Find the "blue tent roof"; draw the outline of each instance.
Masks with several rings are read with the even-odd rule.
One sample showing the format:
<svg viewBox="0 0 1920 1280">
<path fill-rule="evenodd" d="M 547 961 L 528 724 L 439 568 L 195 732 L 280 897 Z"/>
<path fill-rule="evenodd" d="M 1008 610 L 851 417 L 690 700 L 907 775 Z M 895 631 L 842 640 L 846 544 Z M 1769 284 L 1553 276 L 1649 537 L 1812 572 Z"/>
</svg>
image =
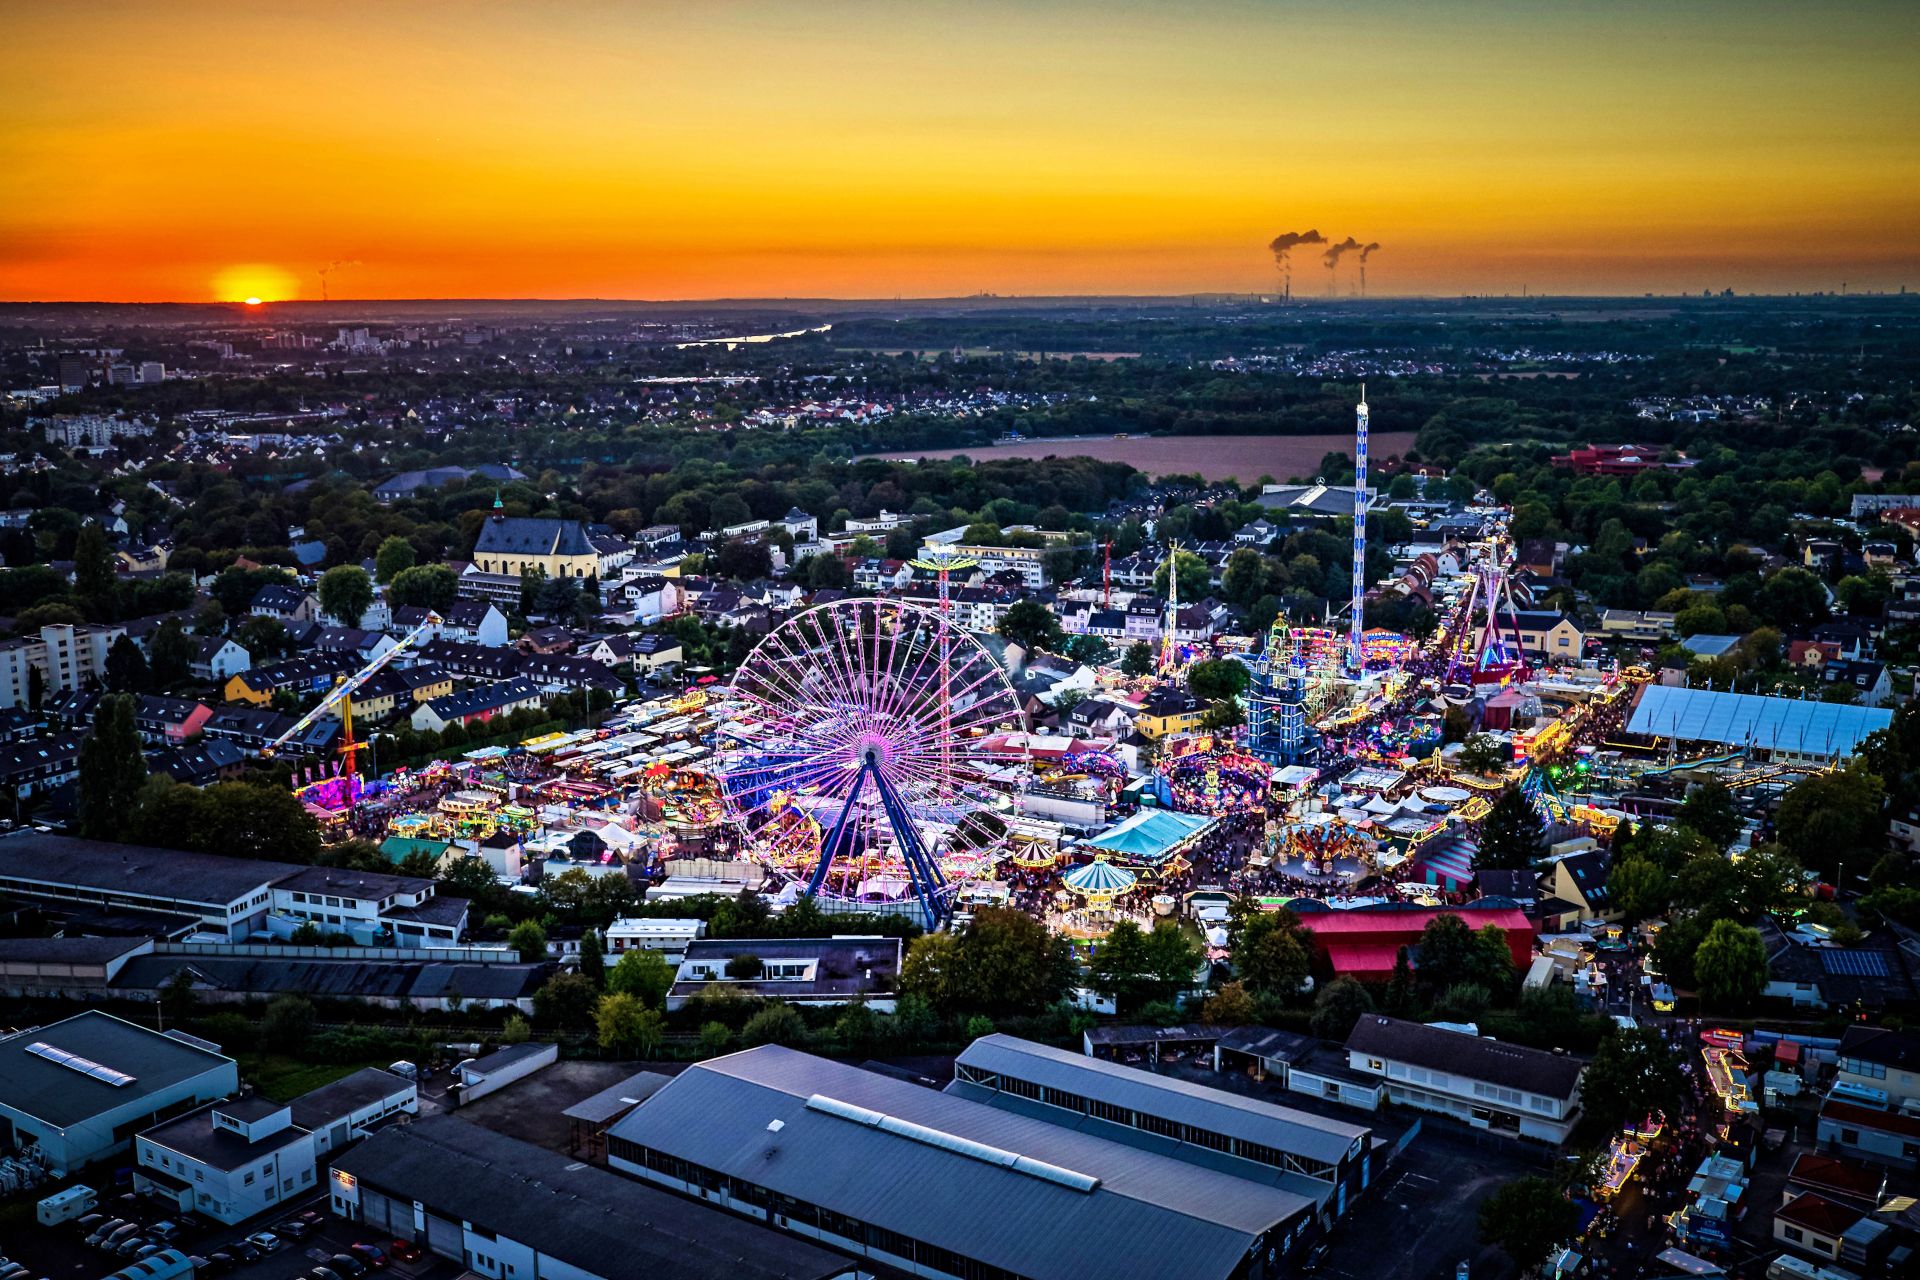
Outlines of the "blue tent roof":
<svg viewBox="0 0 1920 1280">
<path fill-rule="evenodd" d="M 1071 890 L 1088 896 L 1109 897 L 1125 892 L 1133 887 L 1138 879 L 1134 874 L 1103 859 L 1074 868 L 1063 877 L 1063 883 Z"/>
<path fill-rule="evenodd" d="M 1087 842 L 1093 848 L 1106 851 L 1129 862 L 1159 863 L 1169 857 L 1175 848 L 1214 825 L 1217 820 L 1209 817 L 1162 810 L 1143 810 Z"/>
<path fill-rule="evenodd" d="M 1634 734 L 1791 752 L 1810 756 L 1843 757 L 1851 754 L 1866 736 L 1891 724 L 1892 710 L 1776 697 L 1650 685 L 1644 690 L 1626 728 Z"/>
<path fill-rule="evenodd" d="M 1435 877 L 1456 883 L 1464 883 L 1472 879 L 1474 861 L 1478 854 L 1477 843 L 1462 829 L 1437 834 L 1418 846 L 1413 855 L 1413 864 L 1432 873 Z"/>
</svg>

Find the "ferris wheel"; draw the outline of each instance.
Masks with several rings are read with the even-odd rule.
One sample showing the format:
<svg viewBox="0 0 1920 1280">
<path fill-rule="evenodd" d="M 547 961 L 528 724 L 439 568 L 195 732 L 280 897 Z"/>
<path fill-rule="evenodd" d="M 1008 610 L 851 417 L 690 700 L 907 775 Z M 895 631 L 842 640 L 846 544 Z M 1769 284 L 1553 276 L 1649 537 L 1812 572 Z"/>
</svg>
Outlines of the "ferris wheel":
<svg viewBox="0 0 1920 1280">
<path fill-rule="evenodd" d="M 877 907 L 914 900 L 930 925 L 948 914 L 955 882 L 988 875 L 1004 843 L 1005 822 L 994 812 L 1008 801 L 996 778 L 1026 758 L 1007 733 L 1021 728 L 1020 706 L 1003 669 L 978 641 L 937 613 L 892 600 L 852 599 L 811 607 L 776 628 L 750 653 L 734 679 L 742 711 L 732 730 L 738 742 L 723 771 L 721 792 L 750 849 L 805 881 L 806 893 Z"/>
</svg>

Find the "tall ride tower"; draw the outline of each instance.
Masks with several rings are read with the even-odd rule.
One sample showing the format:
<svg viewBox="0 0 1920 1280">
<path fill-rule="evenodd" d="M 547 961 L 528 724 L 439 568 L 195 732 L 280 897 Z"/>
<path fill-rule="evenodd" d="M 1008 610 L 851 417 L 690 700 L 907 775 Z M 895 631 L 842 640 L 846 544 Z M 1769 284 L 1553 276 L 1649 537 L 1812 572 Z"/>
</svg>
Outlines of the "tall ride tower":
<svg viewBox="0 0 1920 1280">
<path fill-rule="evenodd" d="M 1350 629 L 1347 659 L 1348 670 L 1357 677 L 1363 670 L 1362 636 L 1364 628 L 1363 603 L 1366 586 L 1365 556 L 1368 471 L 1368 444 L 1369 412 L 1363 384 L 1361 400 L 1357 406 L 1350 617 Z"/>
</svg>

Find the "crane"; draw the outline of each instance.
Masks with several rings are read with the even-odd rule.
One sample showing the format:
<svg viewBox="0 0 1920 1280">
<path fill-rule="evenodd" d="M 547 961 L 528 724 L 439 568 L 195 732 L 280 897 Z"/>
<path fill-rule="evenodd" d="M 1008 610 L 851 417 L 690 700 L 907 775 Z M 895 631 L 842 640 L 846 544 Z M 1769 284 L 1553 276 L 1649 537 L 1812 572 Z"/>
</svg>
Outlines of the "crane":
<svg viewBox="0 0 1920 1280">
<path fill-rule="evenodd" d="M 337 706 L 341 709 L 343 731 L 340 752 L 345 759 L 344 770 L 350 774 L 355 772 L 356 754 L 363 744 L 355 742 L 352 735 L 351 694 L 403 652 L 440 626 L 444 620 L 430 609 L 424 620 L 391 649 L 368 662 L 352 675 L 338 681 L 323 699 L 277 738 L 261 748 L 260 755 L 270 758 L 288 741 L 303 732 L 322 716 Z"/>
</svg>

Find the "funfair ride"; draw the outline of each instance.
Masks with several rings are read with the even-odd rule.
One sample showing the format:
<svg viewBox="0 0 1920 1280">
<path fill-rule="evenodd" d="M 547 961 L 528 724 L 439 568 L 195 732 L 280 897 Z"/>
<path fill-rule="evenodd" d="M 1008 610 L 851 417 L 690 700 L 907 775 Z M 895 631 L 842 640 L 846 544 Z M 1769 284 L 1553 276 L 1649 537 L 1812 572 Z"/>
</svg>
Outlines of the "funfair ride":
<svg viewBox="0 0 1920 1280">
<path fill-rule="evenodd" d="M 301 789 L 301 799 L 330 812 L 347 813 L 358 803 L 363 791 L 356 755 L 368 745 L 353 738 L 352 695 L 370 679 L 440 627 L 443 619 L 430 610 L 422 622 L 390 649 L 376 657 L 350 675 L 340 679 L 320 701 L 279 736 L 259 749 L 262 756 L 272 759 L 287 744 L 328 713 L 337 713 L 341 720 L 340 764 L 334 777 L 317 779 Z"/>
<path fill-rule="evenodd" d="M 747 851 L 804 880 L 804 893 L 851 909 L 890 910 L 911 904 L 929 926 L 948 917 L 959 881 L 988 876 L 1004 845 L 1006 793 L 990 780 L 1026 760 L 1004 732 L 1021 724 L 1017 697 L 1000 666 L 977 640 L 936 613 L 892 600 L 857 599 L 816 606 L 781 624 L 750 653 L 735 678 L 734 691 L 742 701 L 735 748 L 721 770 L 720 792 Z"/>
<path fill-rule="evenodd" d="M 1450 701 L 1460 701 L 1470 694 L 1470 686 L 1502 685 L 1525 679 L 1529 669 L 1523 646 L 1508 570 L 1512 553 L 1505 538 L 1499 536 L 1476 546 L 1476 556 L 1469 585 L 1456 611 L 1456 625 L 1448 631 L 1456 639 L 1450 652 L 1446 678 Z"/>
</svg>

